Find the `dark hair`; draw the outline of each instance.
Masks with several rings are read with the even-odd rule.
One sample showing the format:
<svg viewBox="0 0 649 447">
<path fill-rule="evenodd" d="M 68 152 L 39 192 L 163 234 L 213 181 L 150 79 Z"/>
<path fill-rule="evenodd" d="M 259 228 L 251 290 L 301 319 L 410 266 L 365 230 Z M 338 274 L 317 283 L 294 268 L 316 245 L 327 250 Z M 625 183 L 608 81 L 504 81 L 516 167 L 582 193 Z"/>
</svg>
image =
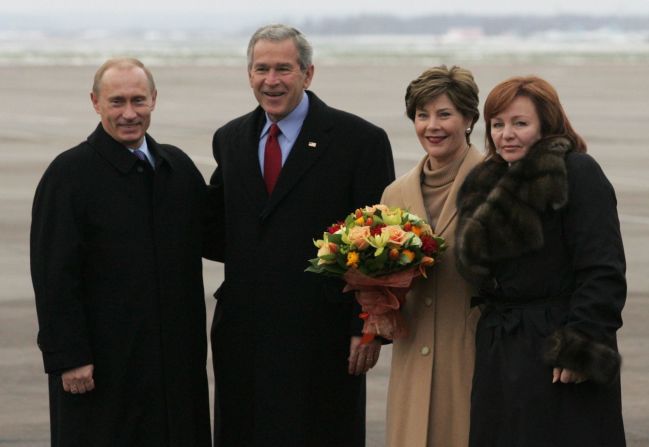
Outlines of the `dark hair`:
<svg viewBox="0 0 649 447">
<path fill-rule="evenodd" d="M 578 152 L 586 152 L 587 148 L 585 141 L 574 131 L 560 102 L 557 92 L 551 84 L 537 76 L 525 76 L 523 77 L 514 77 L 500 83 L 493 88 L 486 99 L 484 107 L 484 117 L 486 128 L 485 134 L 487 150 L 490 157 L 495 157 L 497 154 L 495 145 L 491 135 L 491 119 L 503 111 L 518 97 L 524 96 L 530 98 L 534 105 L 541 124 L 541 137 L 563 136 L 572 142 L 574 150 Z"/>
<path fill-rule="evenodd" d="M 480 116 L 478 95 L 479 91 L 472 74 L 469 70 L 454 66 L 449 69 L 445 65 L 429 68 L 407 86 L 405 97 L 406 113 L 409 119 L 414 120 L 417 109 L 422 109 L 429 102 L 440 95 L 445 94 L 465 118 L 471 118 L 471 129 L 466 135 L 467 144 L 470 142 L 470 135 Z"/>
</svg>

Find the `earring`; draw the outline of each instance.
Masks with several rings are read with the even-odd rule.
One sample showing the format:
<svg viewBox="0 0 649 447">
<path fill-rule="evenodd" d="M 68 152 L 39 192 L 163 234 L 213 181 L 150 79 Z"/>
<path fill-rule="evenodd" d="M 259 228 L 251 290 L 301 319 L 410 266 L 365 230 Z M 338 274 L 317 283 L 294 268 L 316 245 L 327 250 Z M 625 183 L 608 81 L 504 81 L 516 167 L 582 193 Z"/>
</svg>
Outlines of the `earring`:
<svg viewBox="0 0 649 447">
<path fill-rule="evenodd" d="M 468 127 L 465 131 L 465 132 L 467 135 L 470 134 L 472 129 L 470 128 L 472 127 Z"/>
</svg>

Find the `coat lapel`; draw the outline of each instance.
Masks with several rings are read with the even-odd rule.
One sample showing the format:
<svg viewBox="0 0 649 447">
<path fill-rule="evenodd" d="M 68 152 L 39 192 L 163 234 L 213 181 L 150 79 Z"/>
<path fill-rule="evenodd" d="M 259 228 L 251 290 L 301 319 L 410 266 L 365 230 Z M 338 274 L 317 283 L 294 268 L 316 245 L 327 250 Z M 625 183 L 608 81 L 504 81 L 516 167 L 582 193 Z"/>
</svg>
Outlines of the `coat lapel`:
<svg viewBox="0 0 649 447">
<path fill-rule="evenodd" d="M 101 122 L 96 129 L 87 139 L 88 143 L 107 161 L 122 174 L 126 174 L 131 171 L 137 162 L 137 158 L 129 152 L 127 148 L 112 138 L 103 128 Z"/>
<path fill-rule="evenodd" d="M 164 145 L 158 144 L 150 135 L 146 134 L 147 145 L 155 160 L 155 168 L 156 174 L 162 166 L 167 165 L 173 169 L 175 164 L 174 160 L 167 150 Z"/>
<path fill-rule="evenodd" d="M 416 166 L 405 174 L 404 174 L 399 194 L 403 204 L 403 208 L 417 215 L 422 218 L 427 220 L 427 212 L 424 205 L 421 187 L 421 175 L 422 169 L 427 157 L 424 157 Z M 387 205 L 390 206 L 389 202 Z"/>
<path fill-rule="evenodd" d="M 283 199 L 298 183 L 301 179 L 327 150 L 331 142 L 331 130 L 333 125 L 326 110 L 327 106 L 312 93 L 308 91 L 310 104 L 309 111 L 296 141 L 282 169 L 276 185 L 261 215 L 262 219 L 267 218 Z"/>
<path fill-rule="evenodd" d="M 249 114 L 241 124 L 231 141 L 231 146 L 227 149 L 231 158 L 235 163 L 235 171 L 241 173 L 242 181 L 238 184 L 242 187 L 242 192 L 248 195 L 251 203 L 262 208 L 268 200 L 268 196 L 260 167 L 258 154 L 259 138 L 265 119 L 264 110 L 259 107 L 256 110 Z"/>
<path fill-rule="evenodd" d="M 174 162 L 168 151 L 163 145 L 159 145 L 148 133 L 146 136 L 147 141 L 147 145 L 155 160 L 155 169 L 153 177 L 153 203 L 157 205 L 167 194 L 166 189 L 170 172 L 174 167 Z"/>
</svg>

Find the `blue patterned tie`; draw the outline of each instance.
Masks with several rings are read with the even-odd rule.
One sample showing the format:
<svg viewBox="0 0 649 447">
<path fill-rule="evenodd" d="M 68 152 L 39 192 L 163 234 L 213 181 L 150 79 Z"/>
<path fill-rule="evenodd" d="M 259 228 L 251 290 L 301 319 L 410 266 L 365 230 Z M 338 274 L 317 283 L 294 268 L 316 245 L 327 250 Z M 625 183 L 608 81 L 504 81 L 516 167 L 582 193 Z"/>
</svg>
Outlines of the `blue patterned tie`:
<svg viewBox="0 0 649 447">
<path fill-rule="evenodd" d="M 137 149 L 133 151 L 134 155 L 140 160 L 146 162 L 152 169 L 153 167 L 153 166 L 146 156 L 141 150 Z"/>
</svg>

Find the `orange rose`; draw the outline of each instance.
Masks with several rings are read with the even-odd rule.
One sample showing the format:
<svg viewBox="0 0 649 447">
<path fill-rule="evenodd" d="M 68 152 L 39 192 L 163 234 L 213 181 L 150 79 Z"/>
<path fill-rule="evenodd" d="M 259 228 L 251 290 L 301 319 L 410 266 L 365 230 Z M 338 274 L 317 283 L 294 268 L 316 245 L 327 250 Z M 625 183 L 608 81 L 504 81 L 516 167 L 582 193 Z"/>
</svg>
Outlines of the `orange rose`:
<svg viewBox="0 0 649 447">
<path fill-rule="evenodd" d="M 389 225 L 383 228 L 383 232 L 388 232 L 389 236 L 389 243 L 401 246 L 408 240 L 408 234 L 398 225 Z"/>
<path fill-rule="evenodd" d="M 320 258 L 318 261 L 318 265 L 331 264 L 335 263 L 335 260 L 326 260 L 321 258 L 323 257 L 337 253 L 338 249 L 337 245 L 326 240 L 321 240 L 316 243 L 319 248 L 317 254 L 318 258 Z"/>
<path fill-rule="evenodd" d="M 371 235 L 369 226 L 355 226 L 350 229 L 348 235 L 349 240 L 351 244 L 355 246 L 360 250 L 366 249 L 369 245 L 368 239 Z"/>
</svg>

